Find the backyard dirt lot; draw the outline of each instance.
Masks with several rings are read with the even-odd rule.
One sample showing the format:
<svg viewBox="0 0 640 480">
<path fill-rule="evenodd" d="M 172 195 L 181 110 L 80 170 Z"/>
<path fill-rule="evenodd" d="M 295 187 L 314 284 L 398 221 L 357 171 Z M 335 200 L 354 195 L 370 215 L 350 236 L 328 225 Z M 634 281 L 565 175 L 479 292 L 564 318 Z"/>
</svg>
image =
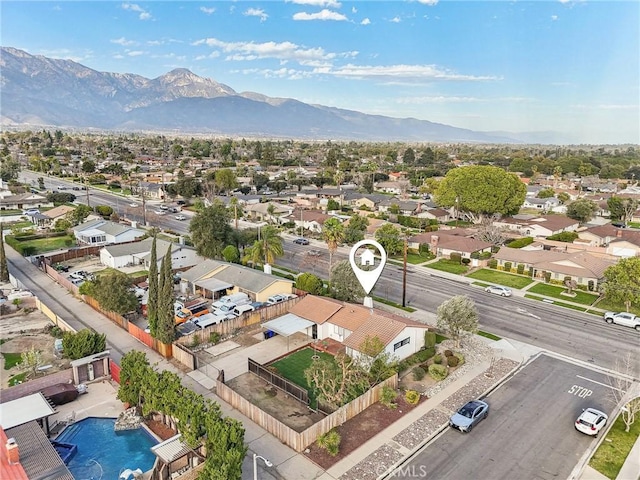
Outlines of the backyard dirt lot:
<svg viewBox="0 0 640 480">
<path fill-rule="evenodd" d="M 45 332 L 45 327 L 51 325 L 51 321 L 42 313 L 37 310 L 25 315 L 21 312 L 0 316 L 0 338 L 2 342 L 0 346 L 0 353 L 20 354 L 34 347 L 41 352 L 43 364 L 45 366 L 52 365 L 39 375 L 43 375 L 57 372 L 69 366 L 69 361 L 57 358 L 54 353 L 54 337 Z M 2 390 L 8 388 L 11 377 L 25 372 L 17 365 L 5 370 L 5 356 L 0 354 L 0 368 L 2 380 L 1 385 Z"/>
</svg>

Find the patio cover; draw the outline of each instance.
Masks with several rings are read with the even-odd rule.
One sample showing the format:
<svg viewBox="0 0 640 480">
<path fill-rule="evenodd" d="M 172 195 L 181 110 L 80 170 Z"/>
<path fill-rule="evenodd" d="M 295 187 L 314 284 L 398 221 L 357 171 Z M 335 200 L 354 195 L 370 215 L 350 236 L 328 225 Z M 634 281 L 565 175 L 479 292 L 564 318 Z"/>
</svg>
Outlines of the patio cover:
<svg viewBox="0 0 640 480">
<path fill-rule="evenodd" d="M 178 434 L 152 447 L 151 448 L 152 452 L 166 464 L 169 464 L 183 457 L 192 451 L 180 438 L 182 434 Z"/>
<path fill-rule="evenodd" d="M 263 327 L 275 332 L 280 335 L 287 337 L 298 332 L 303 331 L 307 328 L 312 326 L 315 323 L 291 313 L 288 313 L 275 319 L 264 323 Z"/>
<path fill-rule="evenodd" d="M 225 290 L 233 287 L 233 285 L 227 282 L 222 281 L 214 278 L 208 278 L 206 279 L 199 280 L 195 282 L 196 286 L 212 292 L 216 292 L 221 290 Z"/>
<path fill-rule="evenodd" d="M 38 420 L 54 414 L 55 412 L 45 398 L 41 393 L 38 393 L 0 404 L 0 420 L 2 428 L 5 430 L 21 425 L 33 420 Z"/>
<path fill-rule="evenodd" d="M 95 229 L 89 229 L 78 232 L 81 236 L 86 237 L 96 236 L 105 235 L 104 231 L 97 229 L 93 228 Z"/>
</svg>

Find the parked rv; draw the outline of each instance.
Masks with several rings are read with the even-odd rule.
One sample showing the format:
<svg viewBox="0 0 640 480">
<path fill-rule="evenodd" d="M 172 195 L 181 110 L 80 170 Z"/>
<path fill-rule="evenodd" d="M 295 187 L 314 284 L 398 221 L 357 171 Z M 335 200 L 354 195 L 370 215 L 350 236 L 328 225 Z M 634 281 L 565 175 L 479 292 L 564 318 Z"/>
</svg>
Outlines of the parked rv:
<svg viewBox="0 0 640 480">
<path fill-rule="evenodd" d="M 236 317 L 238 317 L 247 312 L 254 311 L 255 309 L 253 305 L 251 304 L 246 304 L 244 305 L 236 306 L 232 311 L 231 313 Z"/>
<path fill-rule="evenodd" d="M 221 298 L 212 304 L 213 309 L 221 309 L 224 305 L 229 304 L 235 304 L 235 306 L 247 304 L 251 303 L 250 297 L 245 293 L 239 292 L 241 293 L 237 293 L 221 297 Z"/>
<path fill-rule="evenodd" d="M 193 324 L 199 328 L 204 329 L 210 326 L 218 324 L 233 317 L 233 315 L 225 314 L 208 313 L 193 320 Z"/>
<path fill-rule="evenodd" d="M 183 308 L 175 314 L 175 323 L 178 324 L 184 323 L 184 322 L 193 318 L 201 316 L 209 313 L 209 304 L 205 301 L 201 301 L 198 303 L 188 305 Z"/>
</svg>

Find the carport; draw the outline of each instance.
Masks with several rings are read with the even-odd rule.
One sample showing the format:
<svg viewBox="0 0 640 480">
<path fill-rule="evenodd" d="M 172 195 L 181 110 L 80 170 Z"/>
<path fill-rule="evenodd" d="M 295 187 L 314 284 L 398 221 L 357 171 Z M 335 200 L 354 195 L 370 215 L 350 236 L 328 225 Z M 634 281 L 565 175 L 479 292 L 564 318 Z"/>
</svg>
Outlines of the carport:
<svg viewBox="0 0 640 480">
<path fill-rule="evenodd" d="M 308 329 L 315 325 L 312 321 L 303 318 L 291 313 L 288 313 L 284 315 L 264 323 L 263 327 L 287 338 L 287 350 L 289 350 L 289 337 L 295 333 L 300 332 L 304 332 L 307 336 L 312 337 Z"/>
<path fill-rule="evenodd" d="M 194 285 L 202 290 L 202 296 L 206 298 L 216 299 L 215 295 L 217 292 L 224 291 L 226 294 L 226 290 L 234 287 L 234 285 L 224 281 L 214 278 L 207 278 L 195 282 Z"/>
</svg>

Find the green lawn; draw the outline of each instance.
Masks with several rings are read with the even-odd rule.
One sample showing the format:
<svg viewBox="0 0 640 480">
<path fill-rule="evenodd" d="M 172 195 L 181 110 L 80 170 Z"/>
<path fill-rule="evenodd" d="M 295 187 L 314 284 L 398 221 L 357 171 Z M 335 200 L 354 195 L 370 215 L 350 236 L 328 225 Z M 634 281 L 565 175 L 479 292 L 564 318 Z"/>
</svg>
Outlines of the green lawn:
<svg viewBox="0 0 640 480">
<path fill-rule="evenodd" d="M 22 210 L 14 210 L 8 209 L 10 210 L 0 210 L 0 216 L 7 216 L 20 215 L 22 214 Z"/>
<path fill-rule="evenodd" d="M 315 407 L 316 401 L 316 397 L 312 387 L 308 384 L 304 375 L 304 371 L 310 366 L 313 361 L 312 356 L 317 355 L 323 359 L 333 361 L 333 356 L 324 352 L 318 352 L 311 348 L 304 348 L 268 365 L 276 368 L 281 375 L 297 385 L 308 390 L 311 405 Z"/>
<path fill-rule="evenodd" d="M 607 435 L 605 440 L 601 444 L 591 459 L 589 465 L 610 479 L 615 480 L 623 464 L 635 442 L 640 435 L 640 421 L 636 419 L 629 432 L 625 433 L 625 427 L 621 417 L 619 416 L 614 423 Z"/>
<path fill-rule="evenodd" d="M 21 362 L 21 354 L 19 353 L 2 353 L 3 356 L 5 361 L 4 369 L 7 370 L 11 369 L 13 367 Z"/>
<path fill-rule="evenodd" d="M 37 239 L 32 240 L 18 241 L 23 248 L 33 247 L 36 250 L 31 254 L 35 255 L 57 250 L 68 248 L 75 245 L 75 237 L 68 235 L 63 236 Z"/>
<path fill-rule="evenodd" d="M 458 262 L 445 259 L 440 259 L 439 261 L 425 265 L 426 267 L 459 275 L 467 272 L 468 268 L 467 266 L 459 263 Z"/>
<path fill-rule="evenodd" d="M 596 308 L 606 311 L 626 311 L 626 307 L 622 304 L 618 303 L 615 303 L 604 297 L 597 303 L 595 305 Z M 640 316 L 640 305 L 636 306 L 632 305 L 630 309 L 630 312 Z"/>
<path fill-rule="evenodd" d="M 17 385 L 24 382 L 25 378 L 26 378 L 27 372 L 24 372 L 10 377 L 8 384 L 10 388 L 11 387 Z"/>
<path fill-rule="evenodd" d="M 566 302 L 572 302 L 587 305 L 592 305 L 600 296 L 579 290 L 574 290 L 575 296 L 573 297 L 561 295 L 562 292 L 566 292 L 566 288 L 564 287 L 540 283 L 527 290 L 530 292 L 536 294 L 557 298 Z"/>
<path fill-rule="evenodd" d="M 433 256 L 422 256 L 418 254 L 412 253 L 407 253 L 407 263 L 417 265 L 415 264 L 420 264 L 430 260 L 434 258 Z M 394 256 L 389 260 L 394 260 L 396 264 L 403 265 L 404 259 L 403 261 L 403 256 Z"/>
<path fill-rule="evenodd" d="M 521 289 L 532 283 L 534 281 L 527 277 L 485 268 L 471 273 L 467 277 L 494 284 L 501 285 L 517 289 Z"/>
<path fill-rule="evenodd" d="M 496 341 L 501 340 L 501 337 L 498 336 L 490 333 L 479 330 L 477 333 L 479 335 L 492 340 Z"/>
</svg>

